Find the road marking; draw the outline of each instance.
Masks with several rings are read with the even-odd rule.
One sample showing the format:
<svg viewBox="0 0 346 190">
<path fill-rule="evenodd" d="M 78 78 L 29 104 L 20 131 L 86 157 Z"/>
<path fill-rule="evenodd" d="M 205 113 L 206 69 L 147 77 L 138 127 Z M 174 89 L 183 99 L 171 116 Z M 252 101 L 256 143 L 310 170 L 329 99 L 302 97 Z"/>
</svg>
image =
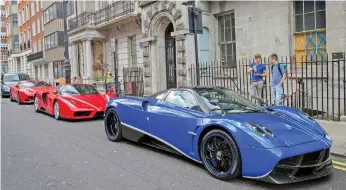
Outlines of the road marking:
<svg viewBox="0 0 346 190">
<path fill-rule="evenodd" d="M 334 165 L 333 166 L 334 168 L 339 170 L 346 171 L 346 168 L 341 167 Z"/>
<path fill-rule="evenodd" d="M 344 166 L 346 167 L 346 163 L 335 161 L 333 159 L 332 163 L 333 161 L 333 164 Z"/>
</svg>

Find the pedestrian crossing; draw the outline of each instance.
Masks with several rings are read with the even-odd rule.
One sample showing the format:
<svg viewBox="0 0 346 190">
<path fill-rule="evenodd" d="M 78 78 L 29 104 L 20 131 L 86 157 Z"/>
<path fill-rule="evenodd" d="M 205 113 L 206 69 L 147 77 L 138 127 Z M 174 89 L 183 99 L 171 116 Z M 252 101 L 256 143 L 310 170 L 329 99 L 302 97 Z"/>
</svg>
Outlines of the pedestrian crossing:
<svg viewBox="0 0 346 190">
<path fill-rule="evenodd" d="M 333 160 L 332 163 L 333 161 L 333 167 L 336 169 L 341 170 L 346 172 L 346 163 L 341 162 Z"/>
</svg>

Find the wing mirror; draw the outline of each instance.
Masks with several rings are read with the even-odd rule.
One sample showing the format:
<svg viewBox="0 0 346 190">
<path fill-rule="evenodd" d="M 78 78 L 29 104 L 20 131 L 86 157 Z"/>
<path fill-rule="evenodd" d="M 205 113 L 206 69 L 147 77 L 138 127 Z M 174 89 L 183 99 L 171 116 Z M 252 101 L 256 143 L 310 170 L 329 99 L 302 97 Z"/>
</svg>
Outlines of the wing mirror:
<svg viewBox="0 0 346 190">
<path fill-rule="evenodd" d="M 219 101 L 220 100 L 214 99 L 210 101 L 209 102 L 213 105 L 218 105 Z"/>
</svg>

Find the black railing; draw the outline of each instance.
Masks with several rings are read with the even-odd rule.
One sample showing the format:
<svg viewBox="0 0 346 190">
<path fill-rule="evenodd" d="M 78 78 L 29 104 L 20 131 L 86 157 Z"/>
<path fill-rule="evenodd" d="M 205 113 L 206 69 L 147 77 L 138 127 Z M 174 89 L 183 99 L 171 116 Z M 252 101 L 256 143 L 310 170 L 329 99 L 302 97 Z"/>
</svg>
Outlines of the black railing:
<svg viewBox="0 0 346 190">
<path fill-rule="evenodd" d="M 69 19 L 68 23 L 70 31 L 71 30 L 81 26 L 93 25 L 97 25 L 99 24 L 119 17 L 134 12 L 135 8 L 135 2 L 133 1 L 117 1 L 102 9 L 98 10 L 94 12 L 83 12 L 79 15 L 73 18 Z"/>
<path fill-rule="evenodd" d="M 316 61 L 305 61 L 306 59 L 299 60 L 289 57 L 281 58 L 281 62 L 287 69 L 287 77 L 284 82 L 283 105 L 299 108 L 315 118 L 339 121 L 341 116 L 346 114 L 346 102 L 345 98 L 346 90 L 346 74 L 345 57 L 341 56 L 336 59 L 332 59 L 327 56 L 324 60 Z M 248 99 L 252 99 L 250 94 L 251 82 L 251 75 L 247 73 L 253 60 L 239 60 L 237 64 L 232 66 L 218 62 L 204 63 L 200 63 L 200 84 L 204 85 L 221 86 L 229 88 L 238 92 Z M 272 76 L 270 65 L 265 58 L 262 63 L 266 64 L 267 72 L 267 77 L 264 78 L 264 86 L 261 95 L 263 99 L 268 100 L 268 104 L 274 104 L 271 86 Z M 193 86 L 197 84 L 196 71 L 195 65 L 191 65 L 189 69 L 189 74 L 190 84 Z"/>
<path fill-rule="evenodd" d="M 27 56 L 27 60 L 28 62 L 36 60 L 43 58 L 43 51 L 39 51 L 41 52 L 34 53 Z"/>
</svg>

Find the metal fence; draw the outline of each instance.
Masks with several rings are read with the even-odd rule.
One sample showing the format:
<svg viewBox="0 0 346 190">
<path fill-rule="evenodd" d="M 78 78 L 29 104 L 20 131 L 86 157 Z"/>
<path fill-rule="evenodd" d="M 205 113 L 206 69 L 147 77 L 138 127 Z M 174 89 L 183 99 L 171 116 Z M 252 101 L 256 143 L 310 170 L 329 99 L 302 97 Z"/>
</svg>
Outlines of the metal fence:
<svg viewBox="0 0 346 190">
<path fill-rule="evenodd" d="M 121 69 L 122 73 L 117 73 L 116 78 L 117 76 L 117 80 L 114 79 L 114 81 L 106 85 L 105 80 L 100 81 L 96 81 L 92 84 L 98 89 L 101 93 L 108 92 L 108 90 L 112 88 L 114 89 L 114 93 L 118 96 L 122 95 L 139 96 L 143 96 L 144 94 L 144 83 L 143 68 L 139 67 L 128 67 Z"/>
<path fill-rule="evenodd" d="M 284 93 L 283 97 L 285 106 L 297 107 L 315 118 L 339 121 L 341 116 L 346 114 L 346 106 L 345 95 L 346 97 L 345 56 L 335 59 L 327 57 L 323 59 L 312 59 L 318 61 L 304 61 L 310 59 L 304 58 L 298 59 L 291 57 L 282 57 L 280 63 L 286 66 L 287 70 L 287 76 L 284 82 Z M 200 63 L 199 77 L 201 85 L 223 86 L 238 92 L 248 99 L 251 99 L 250 93 L 251 77 L 247 72 L 253 60 L 249 60 L 241 59 L 236 64 L 230 65 L 220 62 Z M 267 77 L 264 78 L 265 84 L 262 93 L 262 97 L 267 100 L 270 105 L 273 104 L 273 98 L 271 86 L 271 79 L 272 75 L 268 59 L 262 59 L 267 68 Z M 189 67 L 189 79 L 191 85 L 197 85 L 196 68 L 194 64 Z"/>
<path fill-rule="evenodd" d="M 102 22 L 107 22 L 111 20 L 134 12 L 135 8 L 135 2 L 133 1 L 117 1 L 101 9 L 94 12 L 83 12 L 75 17 L 69 19 L 68 22 L 69 29 L 72 30 L 81 26 L 92 26 L 100 24 L 104 23 Z"/>
</svg>

